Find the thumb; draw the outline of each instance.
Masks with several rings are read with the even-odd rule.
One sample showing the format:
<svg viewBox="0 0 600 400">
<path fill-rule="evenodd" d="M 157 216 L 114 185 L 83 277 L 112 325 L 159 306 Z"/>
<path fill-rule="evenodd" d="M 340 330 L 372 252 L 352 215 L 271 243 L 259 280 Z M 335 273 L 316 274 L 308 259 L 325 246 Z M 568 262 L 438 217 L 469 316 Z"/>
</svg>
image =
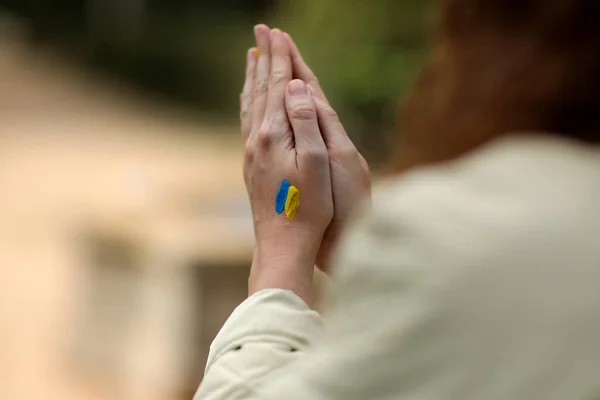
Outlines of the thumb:
<svg viewBox="0 0 600 400">
<path fill-rule="evenodd" d="M 316 107 L 312 97 L 309 92 L 306 84 L 301 80 L 291 80 L 288 86 L 286 93 L 286 107 L 287 113 L 294 135 L 296 146 L 296 151 L 300 157 L 304 154 L 310 154 L 324 148 L 324 144 L 319 127 Z"/>
</svg>

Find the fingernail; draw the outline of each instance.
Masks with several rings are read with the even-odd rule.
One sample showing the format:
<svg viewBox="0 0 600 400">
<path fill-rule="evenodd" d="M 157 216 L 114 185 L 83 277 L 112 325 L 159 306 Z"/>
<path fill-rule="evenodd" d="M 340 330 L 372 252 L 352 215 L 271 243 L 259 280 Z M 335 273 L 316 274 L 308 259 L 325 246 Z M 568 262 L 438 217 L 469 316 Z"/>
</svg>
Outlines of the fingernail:
<svg viewBox="0 0 600 400">
<path fill-rule="evenodd" d="M 270 31 L 270 36 L 271 40 L 272 40 L 278 36 L 281 32 L 281 30 L 277 28 L 275 28 Z"/>
<path fill-rule="evenodd" d="M 304 82 L 300 80 L 292 80 L 289 85 L 289 89 L 290 95 L 294 96 L 293 97 L 305 95 L 307 94 L 307 91 L 306 86 Z"/>
<path fill-rule="evenodd" d="M 268 36 L 264 31 L 266 27 L 262 24 L 261 24 L 254 26 L 254 34 L 257 41 L 261 39 L 262 38 L 268 38 Z"/>
</svg>

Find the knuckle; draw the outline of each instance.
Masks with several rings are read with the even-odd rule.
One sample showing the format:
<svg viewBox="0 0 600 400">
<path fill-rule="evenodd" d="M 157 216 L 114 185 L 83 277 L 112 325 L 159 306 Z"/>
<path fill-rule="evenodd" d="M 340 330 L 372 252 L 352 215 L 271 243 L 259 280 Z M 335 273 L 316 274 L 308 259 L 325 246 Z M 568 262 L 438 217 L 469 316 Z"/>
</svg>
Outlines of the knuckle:
<svg viewBox="0 0 600 400">
<path fill-rule="evenodd" d="M 257 79 L 254 86 L 254 93 L 257 94 L 263 94 L 267 93 L 268 89 L 268 81 L 264 79 Z"/>
<path fill-rule="evenodd" d="M 250 108 L 246 106 L 242 108 L 240 112 L 240 118 L 243 120 L 249 119 L 250 115 Z"/>
<path fill-rule="evenodd" d="M 287 125 L 287 116 L 285 112 L 285 110 L 277 110 L 279 111 L 275 111 L 270 115 L 269 120 L 270 129 L 272 133 L 276 130 L 278 131 L 283 127 Z M 277 126 L 277 129 L 273 128 Z"/>
<path fill-rule="evenodd" d="M 279 85 L 283 83 L 287 80 L 287 77 L 285 73 L 281 71 L 272 71 L 270 78 L 270 84 L 274 86 Z"/>
<path fill-rule="evenodd" d="M 244 152 L 244 163 L 247 164 L 252 164 L 255 158 L 255 147 L 253 143 L 249 140 L 248 140 L 245 145 Z"/>
<path fill-rule="evenodd" d="M 313 105 L 306 103 L 300 103 L 302 104 L 297 104 L 291 107 L 289 114 L 291 119 L 300 120 L 312 120 L 316 119 L 316 111 Z"/>
<path fill-rule="evenodd" d="M 338 119 L 338 115 L 336 111 L 331 107 L 330 106 L 326 106 L 323 110 L 324 115 L 328 118 L 337 119 Z"/>
<path fill-rule="evenodd" d="M 260 148 L 265 149 L 269 148 L 273 140 L 273 134 L 270 128 L 262 128 L 257 134 L 257 143 Z"/>
</svg>

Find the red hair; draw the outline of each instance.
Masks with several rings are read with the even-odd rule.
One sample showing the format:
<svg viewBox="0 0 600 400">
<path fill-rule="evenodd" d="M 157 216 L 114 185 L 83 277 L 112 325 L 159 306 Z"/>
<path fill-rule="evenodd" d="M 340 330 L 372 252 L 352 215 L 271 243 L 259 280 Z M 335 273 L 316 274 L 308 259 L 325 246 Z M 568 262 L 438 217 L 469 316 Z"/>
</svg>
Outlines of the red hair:
<svg viewBox="0 0 600 400">
<path fill-rule="evenodd" d="M 394 167 L 398 171 L 420 164 L 448 160 L 459 156 L 497 137 L 527 131 L 558 135 L 593 144 L 600 142 L 600 31 L 600 0 L 441 0 L 433 50 L 427 63 L 406 101 L 401 123 L 403 143 Z"/>
</svg>

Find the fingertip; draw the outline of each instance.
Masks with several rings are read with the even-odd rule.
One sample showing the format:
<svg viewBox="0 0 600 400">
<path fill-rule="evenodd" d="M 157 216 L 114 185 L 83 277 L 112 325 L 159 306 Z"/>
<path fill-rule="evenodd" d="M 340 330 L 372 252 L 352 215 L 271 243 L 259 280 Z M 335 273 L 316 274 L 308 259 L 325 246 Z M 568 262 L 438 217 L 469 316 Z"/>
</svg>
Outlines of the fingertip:
<svg viewBox="0 0 600 400">
<path fill-rule="evenodd" d="M 271 47 L 279 53 L 279 55 L 283 55 L 288 54 L 289 50 L 289 46 L 288 42 L 283 35 L 283 32 L 279 29 L 275 28 L 270 31 L 270 35 Z"/>
<path fill-rule="evenodd" d="M 256 34 L 262 31 L 267 31 L 271 29 L 266 25 L 264 24 L 258 24 L 254 26 L 254 33 Z"/>
<path fill-rule="evenodd" d="M 267 26 L 263 24 L 259 24 L 254 27 L 254 33 L 257 43 L 259 47 L 268 45 L 269 40 L 270 30 Z"/>
<path fill-rule="evenodd" d="M 258 57 L 259 52 L 258 48 L 254 47 L 253 47 L 248 50 L 248 57 L 249 61 L 255 61 Z"/>
<path fill-rule="evenodd" d="M 307 86 L 304 81 L 303 81 L 299 79 L 295 79 L 291 81 L 290 81 L 288 85 L 288 92 L 290 96 L 295 97 L 299 96 L 306 95 L 308 94 L 307 90 Z"/>
</svg>

